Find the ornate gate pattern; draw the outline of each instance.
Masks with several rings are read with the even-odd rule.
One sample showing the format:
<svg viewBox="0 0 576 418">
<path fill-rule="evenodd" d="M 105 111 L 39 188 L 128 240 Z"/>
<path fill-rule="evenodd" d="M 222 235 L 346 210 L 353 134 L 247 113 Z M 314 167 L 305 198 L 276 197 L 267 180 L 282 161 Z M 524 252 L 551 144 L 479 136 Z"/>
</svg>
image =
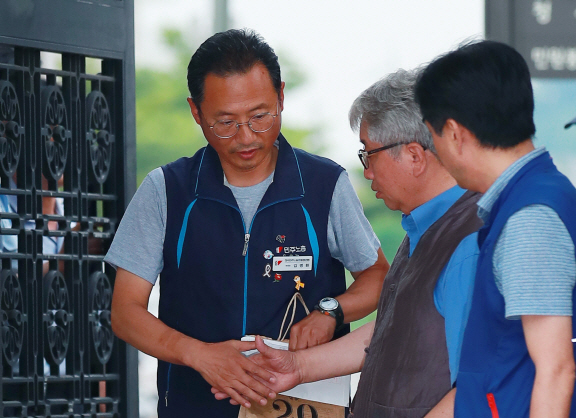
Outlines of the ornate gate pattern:
<svg viewBox="0 0 576 418">
<path fill-rule="evenodd" d="M 110 315 L 114 271 L 103 263 L 104 254 L 135 186 L 133 56 L 133 3 L 128 1 L 101 0 L 78 6 L 79 2 L 67 0 L 40 2 L 13 1 L 0 21 L 0 194 L 10 199 L 18 210 L 0 212 L 2 221 L 1 238 L 18 244 L 13 251 L 0 252 L 0 298 L 1 396 L 0 417 L 137 417 L 137 353 L 112 334 Z M 70 14 L 69 19 L 95 18 L 94 24 L 76 25 L 52 30 L 53 19 L 37 19 L 37 14 L 46 12 L 46 2 L 62 8 L 49 13 Z M 114 16 L 109 25 L 121 18 L 125 20 L 124 40 L 115 44 L 98 43 L 97 32 L 107 27 L 106 16 Z M 55 254 L 43 250 L 46 239 L 63 240 L 62 250 Z M 45 203 L 55 197 L 63 203 L 63 213 L 47 211 Z M 17 3 L 30 3 L 31 10 L 21 12 Z M 33 22 L 31 27 L 22 35 L 22 22 Z M 87 37 L 86 30 L 95 36 L 86 44 L 82 44 Z M 47 32 L 49 40 L 37 35 Z"/>
</svg>

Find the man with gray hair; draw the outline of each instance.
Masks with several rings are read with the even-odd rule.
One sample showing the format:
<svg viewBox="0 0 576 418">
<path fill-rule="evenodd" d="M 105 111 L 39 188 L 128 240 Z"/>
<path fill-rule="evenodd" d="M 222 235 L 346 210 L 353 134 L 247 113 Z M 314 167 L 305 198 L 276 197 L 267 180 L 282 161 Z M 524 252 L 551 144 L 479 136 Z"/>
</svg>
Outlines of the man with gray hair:
<svg viewBox="0 0 576 418">
<path fill-rule="evenodd" d="M 358 131 L 363 148 L 358 154 L 364 168 L 364 176 L 372 182 L 371 187 L 390 209 L 402 211 L 402 225 L 407 233 L 386 276 L 379 303 L 377 319 L 344 337 L 324 345 L 292 353 L 270 349 L 258 339 L 257 345 L 262 354 L 254 358 L 255 362 L 276 374 L 277 381 L 274 389 L 280 392 L 298 384 L 362 371 L 350 417 L 424 417 L 442 416 L 453 408 L 453 386 L 458 367 L 462 337 L 469 308 L 478 252 L 476 231 L 481 225 L 476 215 L 476 203 L 480 195 L 461 189 L 436 157 L 432 139 L 414 99 L 413 89 L 417 73 L 399 70 L 371 86 L 356 99 L 350 111 L 350 122 L 353 130 Z"/>
</svg>

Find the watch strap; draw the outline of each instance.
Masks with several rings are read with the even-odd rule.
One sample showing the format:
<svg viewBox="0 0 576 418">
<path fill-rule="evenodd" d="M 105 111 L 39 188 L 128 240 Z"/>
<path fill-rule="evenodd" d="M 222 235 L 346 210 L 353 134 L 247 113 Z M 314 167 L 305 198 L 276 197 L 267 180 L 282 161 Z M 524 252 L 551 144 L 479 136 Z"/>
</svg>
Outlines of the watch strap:
<svg viewBox="0 0 576 418">
<path fill-rule="evenodd" d="M 326 315 L 332 316 L 336 321 L 336 326 L 335 331 L 337 331 L 344 326 L 344 316 L 342 308 L 339 302 L 338 305 L 335 309 L 331 310 L 326 310 L 320 307 L 319 303 L 314 306 L 314 310 L 317 310 L 322 313 Z"/>
</svg>

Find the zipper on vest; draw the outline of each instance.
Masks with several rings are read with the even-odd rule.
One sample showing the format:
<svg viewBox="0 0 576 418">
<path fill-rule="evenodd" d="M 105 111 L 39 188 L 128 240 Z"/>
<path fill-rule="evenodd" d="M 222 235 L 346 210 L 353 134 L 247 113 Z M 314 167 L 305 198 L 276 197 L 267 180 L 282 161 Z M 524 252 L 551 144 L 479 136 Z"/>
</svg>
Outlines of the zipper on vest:
<svg viewBox="0 0 576 418">
<path fill-rule="evenodd" d="M 242 255 L 242 256 L 246 256 L 247 253 L 250 236 L 250 235 L 251 234 L 247 233 L 244 238 L 245 239 L 244 244 Z"/>
<path fill-rule="evenodd" d="M 167 381 L 165 395 L 165 406 L 168 407 L 168 397 L 170 381 L 170 377 L 172 365 L 172 363 L 169 363 L 169 365 L 167 375 Z M 177 320 L 176 327 L 178 327 L 179 320 L 178 322 Z"/>
<path fill-rule="evenodd" d="M 242 213 L 239 208 L 218 199 L 210 198 L 206 200 L 212 200 L 230 207 L 235 210 L 240 214 L 245 234 L 245 238 L 242 256 L 245 257 L 244 274 L 244 292 L 243 303 L 244 301 L 242 335 L 246 335 L 247 312 L 248 274 L 248 248 L 252 226 L 255 218 L 262 210 L 279 203 L 301 199 L 302 195 L 300 197 L 284 199 L 277 201 L 271 203 L 258 209 L 251 220 L 248 231 L 246 228 L 246 224 Z M 165 400 L 167 406 L 167 399 L 168 391 L 167 389 Z"/>
<path fill-rule="evenodd" d="M 165 406 L 168 407 L 168 397 L 170 380 L 170 376 L 172 364 L 170 363 L 168 370 L 167 377 L 167 385 L 165 395 Z"/>
<path fill-rule="evenodd" d="M 499 415 L 495 399 L 493 393 L 489 393 L 485 396 L 487 396 L 488 405 L 490 409 L 492 416 L 492 418 L 499 418 Z"/>
</svg>

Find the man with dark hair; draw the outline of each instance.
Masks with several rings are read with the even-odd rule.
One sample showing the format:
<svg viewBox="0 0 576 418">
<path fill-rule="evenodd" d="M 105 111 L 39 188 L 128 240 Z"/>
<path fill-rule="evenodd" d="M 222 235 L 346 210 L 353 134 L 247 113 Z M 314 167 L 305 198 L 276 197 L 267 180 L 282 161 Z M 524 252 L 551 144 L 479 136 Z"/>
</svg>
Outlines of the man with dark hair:
<svg viewBox="0 0 576 418">
<path fill-rule="evenodd" d="M 208 143 L 192 157 L 183 158 L 150 172 L 127 209 L 105 260 L 118 268 L 112 305 L 112 327 L 118 336 L 139 349 L 158 358 L 159 417 L 237 417 L 239 407 L 215 401 L 209 387 L 213 386 L 249 408 L 251 401 L 263 403 L 276 394 L 257 379 L 271 386 L 270 375 L 240 353 L 255 347 L 254 343 L 237 341 L 245 335 L 257 334 L 277 337 L 290 300 L 299 292 L 310 309 L 323 299 L 309 315 L 298 309 L 290 335 L 290 350 L 296 350 L 323 343 L 348 332 L 347 323 L 361 318 L 374 310 L 388 265 L 345 171 L 332 161 L 292 148 L 280 132 L 284 96 L 278 60 L 273 50 L 253 31 L 232 30 L 214 35 L 202 44 L 191 59 L 188 74 L 190 108 Z M 158 319 L 146 312 L 150 292 L 158 274 L 162 280 Z M 346 290 L 344 267 L 352 272 L 355 282 Z"/>
<path fill-rule="evenodd" d="M 469 308 L 478 251 L 476 230 L 482 225 L 475 212 L 479 194 L 462 190 L 436 157 L 431 136 L 414 101 L 413 90 L 417 73 L 400 70 L 368 87 L 355 101 L 350 111 L 350 122 L 353 130 L 358 131 L 364 148 L 358 152 L 365 174 L 376 194 L 390 209 L 402 211 L 402 224 L 406 234 L 386 277 L 378 307 L 378 315 L 376 320 L 333 342 L 293 353 L 268 349 L 258 339 L 258 347 L 264 354 L 253 359 L 276 374 L 275 388 L 280 391 L 298 384 L 363 371 L 351 409 L 353 418 L 400 418 L 443 417 L 453 409 L 453 384 L 458 371 L 461 343 Z M 217 394 L 219 400 L 224 394 Z"/>
<path fill-rule="evenodd" d="M 456 391 L 455 417 L 576 417 L 576 406 L 573 400 L 575 367 L 573 344 L 575 333 L 573 317 L 576 274 L 575 246 L 576 236 L 576 191 L 568 179 L 558 171 L 544 147 L 535 149 L 532 140 L 535 130 L 533 119 L 534 103 L 529 71 L 525 61 L 512 47 L 496 42 L 484 41 L 464 46 L 435 60 L 425 69 L 416 86 L 416 98 L 432 136 L 440 159 L 462 187 L 485 193 L 478 203 L 478 213 L 485 223 L 479 234 L 480 254 L 471 309 L 464 337 Z"/>
<path fill-rule="evenodd" d="M 277 57 L 269 45 L 263 42 L 261 38 L 252 32 L 243 33 L 243 37 L 237 35 L 242 32 L 232 30 L 225 32 L 217 33 L 202 44 L 193 55 L 188 67 L 188 88 L 192 99 L 196 106 L 200 106 L 204 98 L 204 79 L 210 73 L 222 77 L 235 73 L 247 73 L 253 66 L 257 62 L 266 67 L 274 89 L 279 97 L 282 93 L 283 85 L 281 78 L 281 72 Z"/>
</svg>

